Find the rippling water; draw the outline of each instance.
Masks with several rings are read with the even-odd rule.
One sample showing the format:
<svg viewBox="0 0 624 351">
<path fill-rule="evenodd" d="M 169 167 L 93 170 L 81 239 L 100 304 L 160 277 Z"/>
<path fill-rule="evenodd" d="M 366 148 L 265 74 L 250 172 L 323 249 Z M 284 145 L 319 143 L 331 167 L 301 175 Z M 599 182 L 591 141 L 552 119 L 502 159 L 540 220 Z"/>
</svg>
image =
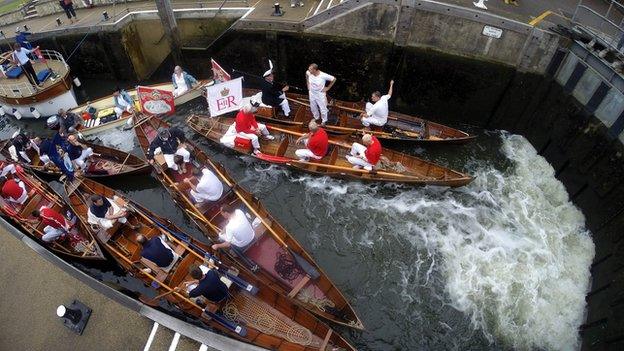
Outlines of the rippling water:
<svg viewBox="0 0 624 351">
<path fill-rule="evenodd" d="M 440 163 L 470 172 L 477 178 L 469 186 L 458 189 L 370 185 L 309 176 L 254 162 L 249 158 L 234 155 L 206 142 L 204 149 L 224 164 L 243 185 L 261 198 L 274 215 L 307 249 L 352 302 L 367 327 L 365 333 L 340 329 L 360 350 L 417 350 L 528 349 L 570 350 L 578 348 L 578 327 L 582 322 L 594 248 L 590 234 L 585 228 L 583 215 L 570 202 L 562 184 L 555 179 L 553 169 L 523 137 L 496 132 L 481 132 L 477 141 L 469 145 L 431 150 L 419 149 L 409 151 Z M 199 235 L 175 206 L 159 183 L 145 176 L 109 183 L 160 214 L 167 215 L 194 234 Z M 99 137 L 104 143 L 137 152 L 133 132 L 115 131 Z M 91 269 L 88 271 L 113 285 L 137 291 L 137 283 L 131 278 Z M 183 126 L 183 114 L 203 109 L 201 102 L 183 108 L 174 121 Z M 6 136 L 16 128 L 16 122 L 5 123 L 0 135 Z M 195 135 L 194 140 L 204 142 Z"/>
</svg>

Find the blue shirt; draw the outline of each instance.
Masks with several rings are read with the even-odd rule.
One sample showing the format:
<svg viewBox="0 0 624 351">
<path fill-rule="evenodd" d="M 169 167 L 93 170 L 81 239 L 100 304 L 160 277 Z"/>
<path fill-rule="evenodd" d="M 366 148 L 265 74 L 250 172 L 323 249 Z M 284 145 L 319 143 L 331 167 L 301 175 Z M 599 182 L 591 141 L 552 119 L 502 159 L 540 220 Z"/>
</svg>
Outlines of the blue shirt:
<svg viewBox="0 0 624 351">
<path fill-rule="evenodd" d="M 90 210 L 92 214 L 99 218 L 105 218 L 109 208 L 111 207 L 111 203 L 108 199 L 104 198 L 103 201 L 103 205 L 99 206 L 94 203 L 90 205 Z"/>
<path fill-rule="evenodd" d="M 192 297 L 204 296 L 209 300 L 213 302 L 219 302 L 227 297 L 228 289 L 226 285 L 220 280 L 218 274 L 213 270 L 209 270 L 207 274 L 200 280 L 198 285 L 194 289 L 189 292 L 189 296 Z"/>
<path fill-rule="evenodd" d="M 143 248 L 141 252 L 141 256 L 155 263 L 160 267 L 166 267 L 170 265 L 173 260 L 174 256 L 170 249 L 166 248 L 161 241 L 159 237 L 153 237 L 143 244 Z"/>
<path fill-rule="evenodd" d="M 81 146 L 74 145 L 70 143 L 69 142 L 67 149 L 68 157 L 69 155 L 70 160 L 74 160 L 80 157 L 82 153 L 83 150 Z"/>
</svg>

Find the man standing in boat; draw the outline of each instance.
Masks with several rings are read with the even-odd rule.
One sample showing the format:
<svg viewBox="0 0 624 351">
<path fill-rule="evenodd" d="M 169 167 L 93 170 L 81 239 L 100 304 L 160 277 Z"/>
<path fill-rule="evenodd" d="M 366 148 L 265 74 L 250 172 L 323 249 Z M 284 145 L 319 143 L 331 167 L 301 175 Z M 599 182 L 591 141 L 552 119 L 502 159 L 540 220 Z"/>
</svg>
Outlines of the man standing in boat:
<svg viewBox="0 0 624 351">
<path fill-rule="evenodd" d="M 389 112 L 388 101 L 391 97 L 393 92 L 393 87 L 394 81 L 391 79 L 387 94 L 382 96 L 380 92 L 378 91 L 373 92 L 371 96 L 371 102 L 367 102 L 365 110 L 361 115 L 362 125 L 366 127 L 373 125 L 380 127 L 383 127 L 387 122 Z"/>
<path fill-rule="evenodd" d="M 39 81 L 30 59 L 28 56 L 32 51 L 39 49 L 39 46 L 31 50 L 24 48 L 19 44 L 15 42 L 14 46 L 14 50 L 11 56 L 12 58 L 12 62 L 17 66 L 21 67 L 24 73 L 27 77 L 31 84 L 36 88 L 42 86 L 42 83 Z"/>
<path fill-rule="evenodd" d="M 302 161 L 306 162 L 311 158 L 316 160 L 320 160 L 327 154 L 328 146 L 329 146 L 327 134 L 324 129 L 320 128 L 316 122 L 313 119 L 308 125 L 310 132 L 303 135 L 297 139 L 296 143 L 302 143 L 307 147 L 304 149 L 297 149 L 294 154 Z"/>
<path fill-rule="evenodd" d="M 135 114 L 134 102 L 131 96 L 124 90 L 118 87 L 113 94 L 113 100 L 115 105 L 114 110 L 118 118 L 121 118 L 124 112 L 127 112 L 131 114 Z"/>
<path fill-rule="evenodd" d="M 182 70 L 181 66 L 175 66 L 173 75 L 172 76 L 172 82 L 174 89 L 173 94 L 175 98 L 185 93 L 195 87 L 199 83 L 193 76 Z"/>
<path fill-rule="evenodd" d="M 326 92 L 330 90 L 336 81 L 335 77 L 319 70 L 317 64 L 311 63 L 306 73 L 306 79 L 309 92 L 310 108 L 312 112 L 314 119 L 317 120 L 321 119 L 321 125 L 326 125 L 328 118 L 328 113 Z"/>
<path fill-rule="evenodd" d="M 289 86 L 287 85 L 282 86 L 274 81 L 273 66 L 269 59 L 270 69 L 266 71 L 263 75 L 264 79 L 262 83 L 262 103 L 269 106 L 276 107 L 279 105 L 281 107 L 285 117 L 289 117 L 290 111 L 289 103 L 286 97 L 285 93 L 289 90 Z"/>
<path fill-rule="evenodd" d="M 80 118 L 75 114 L 71 112 L 68 112 L 63 109 L 59 109 L 58 113 L 59 119 L 59 132 L 62 137 L 67 137 L 71 133 L 77 130 L 81 122 L 81 118 Z"/>
<path fill-rule="evenodd" d="M 382 153 L 382 148 L 380 142 L 376 137 L 369 134 L 364 134 L 362 138 L 362 144 L 354 142 L 351 149 L 350 154 L 346 156 L 347 160 L 352 164 L 354 169 L 361 169 L 363 168 L 368 171 L 372 171 L 373 169 L 379 161 Z"/>
</svg>

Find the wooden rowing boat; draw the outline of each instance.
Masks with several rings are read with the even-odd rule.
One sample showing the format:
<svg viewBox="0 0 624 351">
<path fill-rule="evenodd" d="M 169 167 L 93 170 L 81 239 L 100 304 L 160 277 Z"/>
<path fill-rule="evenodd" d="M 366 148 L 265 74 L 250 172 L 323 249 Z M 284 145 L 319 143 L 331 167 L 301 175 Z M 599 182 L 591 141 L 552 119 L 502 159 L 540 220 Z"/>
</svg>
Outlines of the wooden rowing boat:
<svg viewBox="0 0 624 351">
<path fill-rule="evenodd" d="M 175 178 L 170 170 L 166 170 L 160 163 L 154 162 L 158 178 L 185 212 L 203 231 L 212 240 L 218 240 L 218 234 L 225 225 L 225 219 L 221 214 L 220 207 L 225 204 L 233 204 L 251 217 L 260 221 L 253 244 L 248 247 L 245 252 L 236 259 L 239 267 L 258 277 L 264 282 L 299 305 L 320 316 L 333 322 L 358 329 L 363 329 L 363 325 L 354 310 L 340 291 L 303 248 L 267 211 L 257 198 L 241 187 L 230 177 L 222 165 L 215 163 L 198 147 L 187 140 L 186 147 L 193 157 L 194 167 L 210 169 L 221 181 L 225 187 L 223 196 L 217 201 L 197 206 L 190 200 L 188 187 L 183 182 L 175 183 Z M 142 149 L 146 154 L 150 143 L 156 136 L 158 127 L 170 127 L 167 123 L 155 117 L 145 117 L 135 124 L 135 131 Z M 298 263 L 289 271 L 276 271 L 276 263 L 282 264 L 294 262 Z"/>
<path fill-rule="evenodd" d="M 47 243 L 42 240 L 44 226 L 40 219 L 38 223 L 29 223 L 28 220 L 34 220 L 31 214 L 33 210 L 46 206 L 66 216 L 69 208 L 49 186 L 38 178 L 18 167 L 18 171 L 13 176 L 24 182 L 26 189 L 29 193 L 28 198 L 22 205 L 11 202 L 0 197 L 0 205 L 3 214 L 30 236 L 41 243 L 52 251 L 62 256 L 84 260 L 104 260 L 105 258 L 98 244 L 87 228 L 81 222 L 77 222 L 66 234 L 51 243 Z M 0 167 L 6 165 L 0 161 Z"/>
<path fill-rule="evenodd" d="M 105 178 L 145 173 L 150 170 L 150 165 L 144 160 L 132 154 L 101 145 L 88 142 L 82 142 L 87 146 L 93 149 L 94 154 L 83 173 L 83 176 L 91 178 Z M 61 171 L 55 166 L 46 166 L 40 161 L 39 156 L 35 150 L 29 150 L 29 157 L 32 161 L 31 165 L 24 162 L 19 163 L 24 167 L 30 169 L 38 173 L 53 176 L 61 176 Z M 0 154 L 9 159 L 11 159 L 9 148 L 11 144 L 10 140 L 4 140 L 0 142 Z"/>
<path fill-rule="evenodd" d="M 132 116 L 125 111 L 121 118 L 117 118 L 113 110 L 114 107 L 113 96 L 112 94 L 102 98 L 83 104 L 69 111 L 81 116 L 87 110 L 94 109 L 97 117 L 83 122 L 84 124 L 80 131 L 84 136 L 97 133 L 130 123 L 129 120 Z M 213 80 L 200 80 L 198 86 L 175 98 L 175 106 L 181 105 L 194 99 L 201 96 L 203 89 L 207 86 L 213 84 Z M 147 86 L 150 88 L 173 91 L 173 84 L 170 82 Z M 132 98 L 137 101 L 137 94 L 136 89 L 132 89 L 127 91 Z M 140 110 L 140 106 L 135 102 L 137 110 Z"/>
<path fill-rule="evenodd" d="M 365 102 L 350 102 L 333 99 L 329 100 L 330 120 L 325 129 L 332 134 L 351 134 L 360 135 L 364 132 L 375 135 L 381 142 L 405 142 L 423 144 L 458 144 L 467 143 L 477 137 L 460 130 L 417 117 L 390 111 L 387 124 L 383 127 L 371 126 L 370 130 L 365 130 L 361 123 L 360 115 L 364 110 Z M 313 118 L 309 106 L 309 100 L 307 95 L 288 93 L 287 97 L 291 104 L 293 119 L 286 119 L 283 115 L 279 115 L 276 109 L 266 106 L 260 107 L 257 113 L 258 117 L 271 123 L 278 123 L 292 125 L 302 125 L 306 128 L 308 122 Z M 258 90 L 250 89 L 245 89 L 244 96 L 253 96 L 258 94 Z M 298 113 L 298 109 L 304 109 L 307 113 Z M 254 97 L 253 101 L 260 101 L 259 97 Z"/>
<path fill-rule="evenodd" d="M 356 169 L 345 159 L 351 148 L 351 141 L 349 136 L 329 136 L 330 148 L 327 155 L 320 160 L 307 162 L 299 160 L 295 154 L 296 150 L 304 146 L 296 144 L 296 140 L 306 132 L 302 126 L 267 125 L 275 140 L 260 140 L 261 148 L 261 153 L 257 155 L 251 154 L 246 150 L 235 147 L 231 149 L 270 163 L 282 164 L 295 169 L 319 175 L 365 181 L 392 182 L 427 185 L 435 185 L 456 187 L 465 185 L 473 181 L 470 176 L 413 156 L 384 148 L 382 157 L 385 157 L 376 170 L 370 171 L 362 169 Z M 228 147 L 220 143 L 220 139 L 234 122 L 234 118 L 221 117 L 217 118 L 206 118 L 199 115 L 192 115 L 187 121 L 188 125 L 198 133 L 223 147 Z M 297 113 L 306 113 L 302 109 Z"/>
<path fill-rule="evenodd" d="M 82 179 L 66 183 L 65 188 L 72 207 L 82 220 L 87 221 L 89 204 L 86 199 L 94 193 L 112 199 L 117 197 L 116 203 L 130 210 L 129 222 L 141 227 L 134 231 L 128 226 L 114 226 L 107 230 L 99 230 L 93 233 L 123 268 L 155 289 L 158 295 L 154 298 L 140 297 L 143 302 L 155 305 L 164 299 L 187 314 L 197 318 L 211 327 L 227 335 L 267 349 L 284 351 L 343 350 L 355 350 L 349 343 L 309 312 L 282 296 L 251 274 L 231 267 L 232 262 L 226 256 L 221 260 L 211 252 L 209 247 L 183 233 L 173 224 L 109 188 L 88 179 Z M 189 268 L 195 265 L 206 265 L 206 256 L 214 259 L 221 279 L 228 287 L 229 296 L 222 302 L 214 303 L 206 299 L 200 301 L 189 298 L 175 289 L 185 289 L 184 282 L 193 280 L 189 274 Z M 135 241 L 137 232 L 149 238 L 159 236 L 164 237 L 177 257 L 167 271 L 141 256 L 141 246 Z"/>
</svg>

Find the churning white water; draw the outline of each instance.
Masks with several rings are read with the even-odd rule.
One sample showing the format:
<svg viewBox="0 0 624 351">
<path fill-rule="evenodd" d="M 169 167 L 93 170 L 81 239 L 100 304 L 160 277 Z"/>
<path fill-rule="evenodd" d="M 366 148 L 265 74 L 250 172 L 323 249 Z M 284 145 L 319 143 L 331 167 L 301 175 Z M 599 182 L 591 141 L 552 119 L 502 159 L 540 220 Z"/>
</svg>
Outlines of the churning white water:
<svg viewBox="0 0 624 351">
<path fill-rule="evenodd" d="M 590 281 L 589 267 L 594 255 L 594 247 L 590 234 L 585 228 L 583 215 L 569 200 L 564 187 L 554 176 L 554 170 L 522 136 L 503 134 L 501 157 L 507 158 L 505 170 L 496 169 L 493 165 L 475 164 L 471 172 L 477 178 L 469 186 L 452 190 L 435 187 L 413 188 L 373 187 L 353 182 L 344 182 L 305 176 L 298 179 L 307 189 L 305 205 L 312 209 L 320 200 L 328 211 L 323 214 L 310 210 L 309 215 L 338 226 L 351 245 L 371 247 L 388 241 L 406 243 L 418 252 L 417 256 L 392 257 L 393 265 L 402 267 L 403 277 L 400 281 L 401 297 L 408 303 L 414 291 L 439 278 L 443 291 L 438 292 L 442 301 L 469 316 L 473 327 L 481 331 L 490 342 L 520 349 L 572 350 L 579 347 L 578 328 L 582 322 L 585 304 L 584 300 Z M 334 207 L 342 210 L 333 214 Z"/>
</svg>

